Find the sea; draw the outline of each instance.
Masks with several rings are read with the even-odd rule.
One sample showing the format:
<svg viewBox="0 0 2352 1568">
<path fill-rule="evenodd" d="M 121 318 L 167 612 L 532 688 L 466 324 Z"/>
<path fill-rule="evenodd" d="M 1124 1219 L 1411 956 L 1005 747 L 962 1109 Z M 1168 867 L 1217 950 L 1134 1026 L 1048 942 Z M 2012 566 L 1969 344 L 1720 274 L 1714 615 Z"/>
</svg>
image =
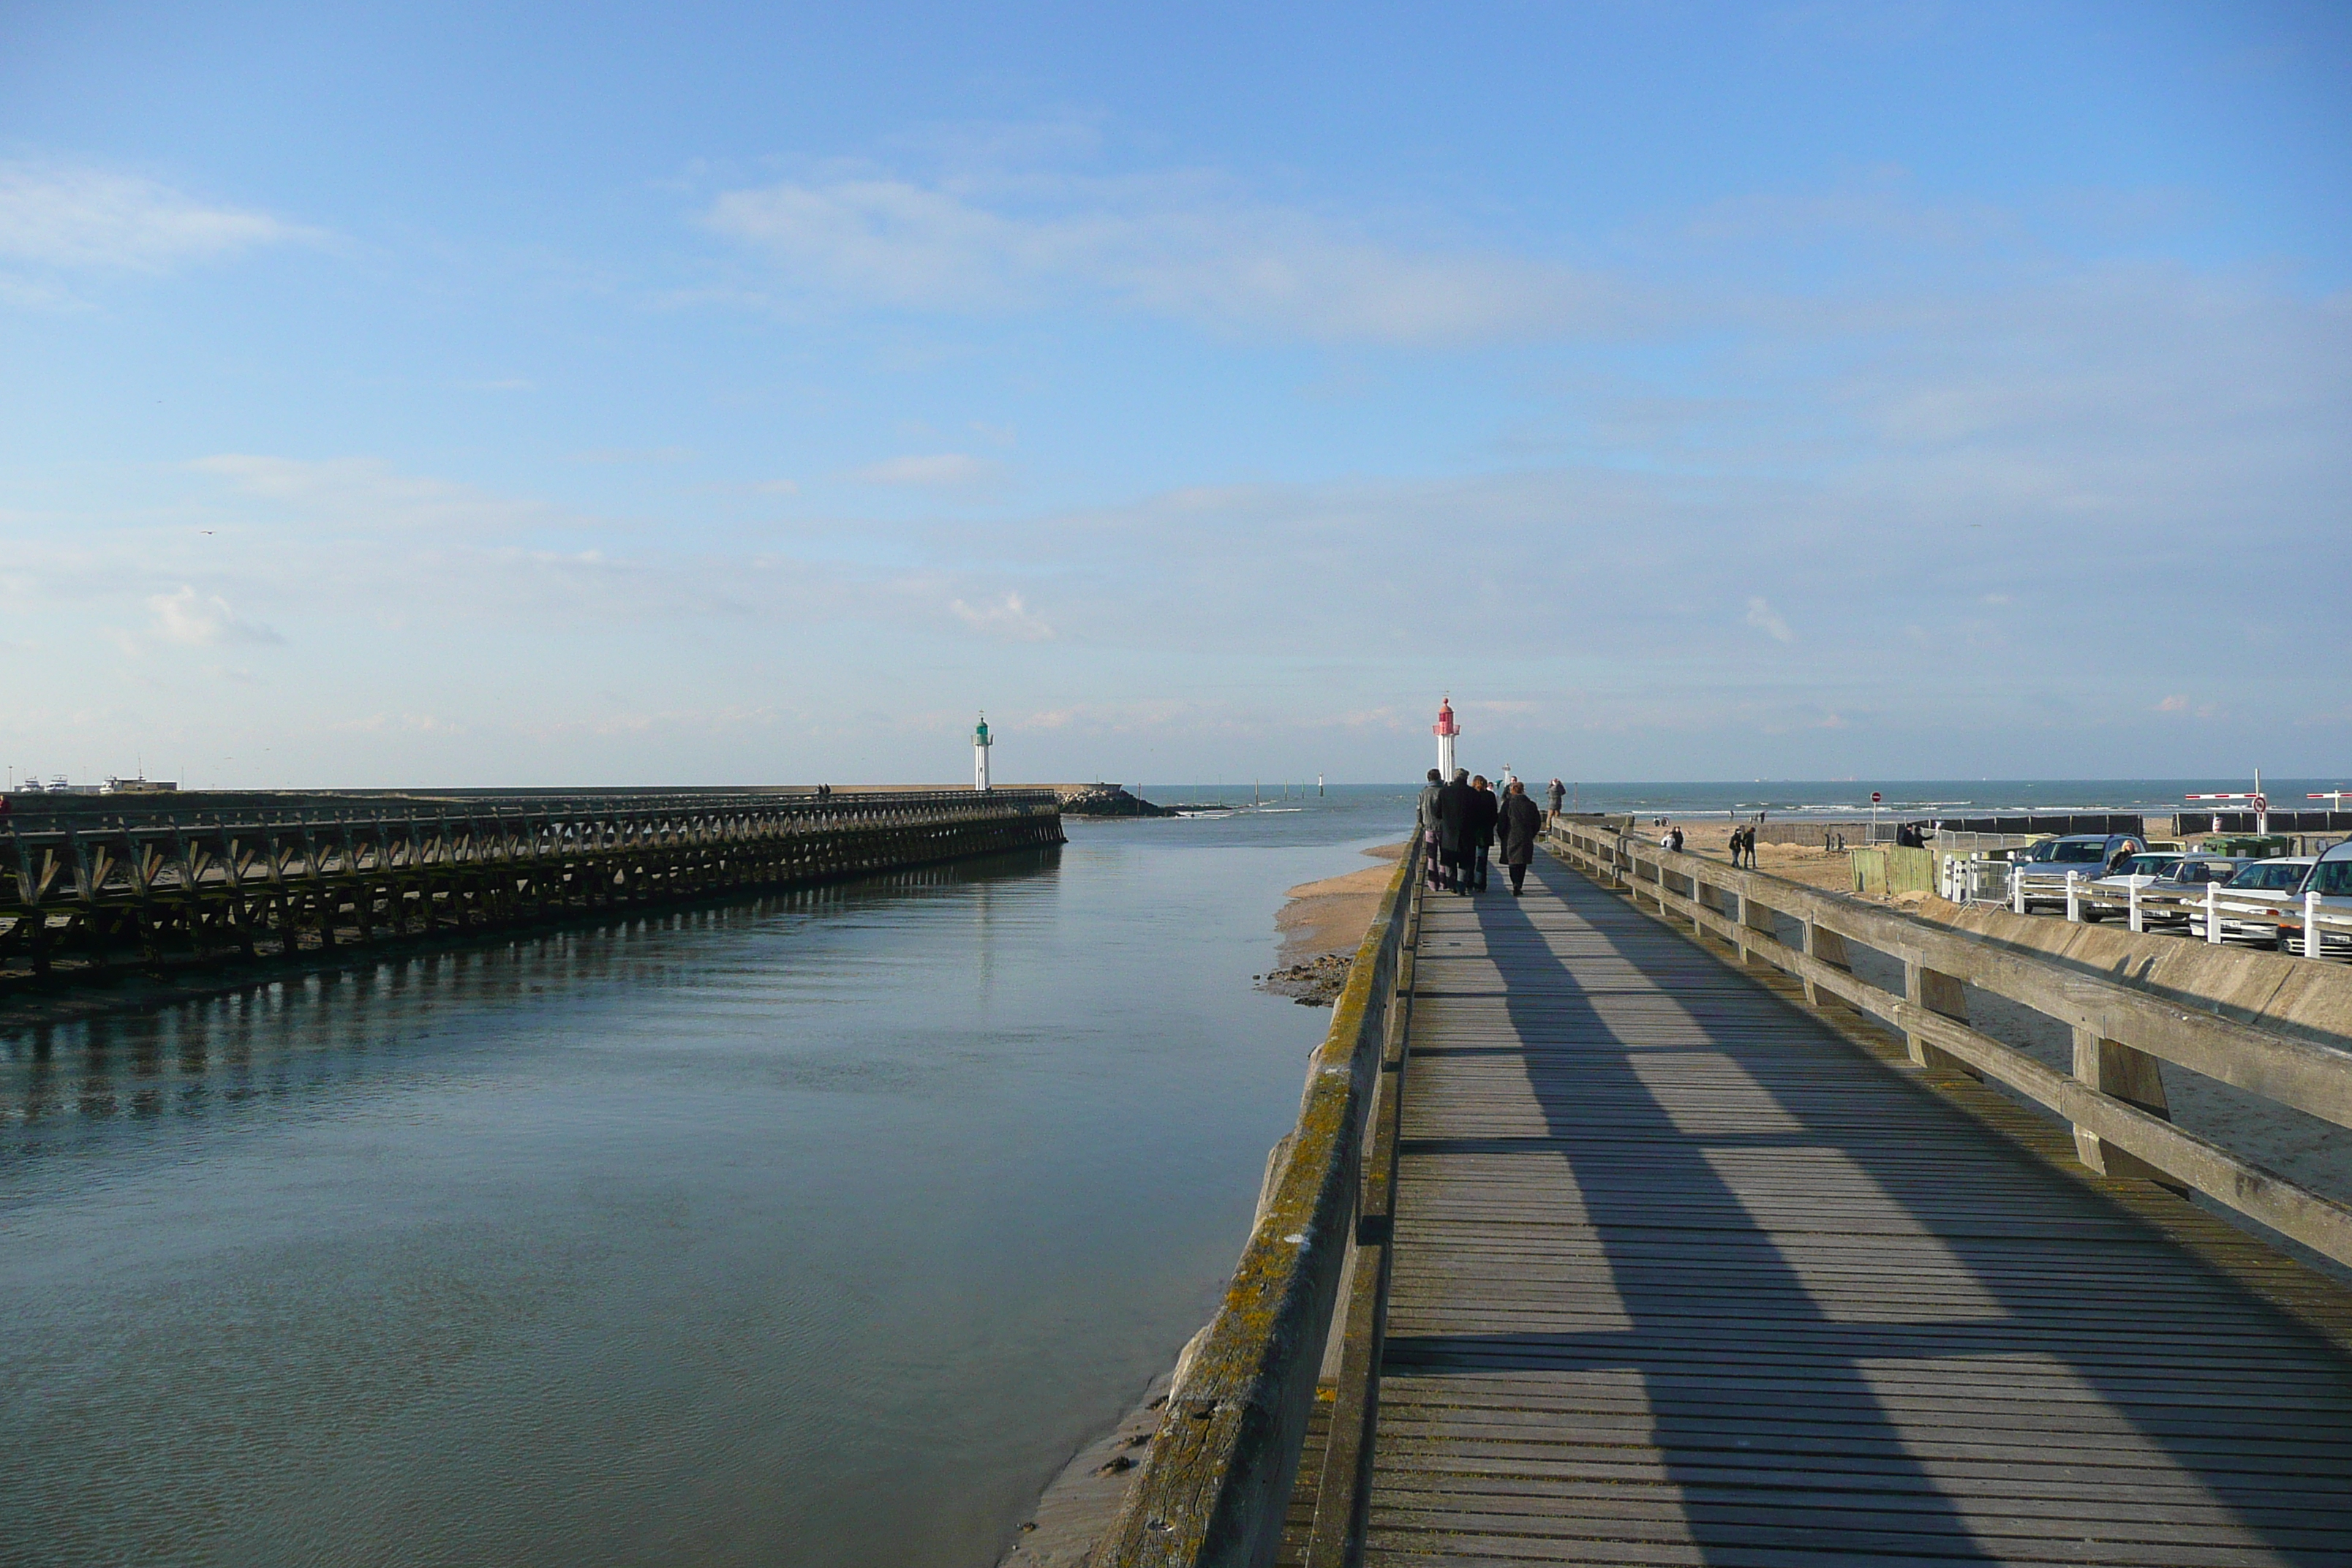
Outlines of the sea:
<svg viewBox="0 0 2352 1568">
<path fill-rule="evenodd" d="M 343 1568 L 364 1564 L 774 1564 L 986 1568 L 1013 1539 L 1042 1486 L 1085 1441 L 1112 1425 L 1213 1311 L 1248 1225 L 1268 1147 L 1291 1126 L 1307 1057 L 1330 1015 L 1261 993 L 1286 888 L 1369 865 L 1360 854 L 1408 830 L 1415 786 L 1143 785 L 1149 798 L 1222 807 L 1203 816 L 1070 823 L 1067 846 L 724 905 L 394 955 L 99 1016 L 0 1027 L 0 1563 Z M 1866 810 L 1870 784 L 1839 783 L 1579 784 L 1585 808 L 1664 814 Z M 1895 809 L 2158 809 L 2208 781 L 1912 783 L 1878 786 Z"/>
<path fill-rule="evenodd" d="M 2253 792 L 2257 782 L 2251 776 L 2239 779 L 2205 778 L 2099 780 L 1804 780 L 1601 782 L 1565 779 L 1570 810 L 1696 818 L 1768 816 L 1846 817 L 1871 814 L 1874 792 L 1884 797 L 1877 807 L 1885 815 L 1979 816 L 2114 812 L 2160 815 L 2216 808 L 2215 803 L 2193 803 L 2190 795 Z M 1210 784 L 1129 785 L 1153 801 L 1248 804 L 1255 796 L 1276 805 L 1313 791 L 1313 784 L 1228 782 Z M 2272 778 L 2262 783 L 2272 810 L 2347 810 L 2352 774 L 2334 779 Z M 1525 775 L 1530 793 L 1541 793 L 1552 775 Z M 2217 804 L 2224 811 L 2252 809 L 2241 801 Z"/>
</svg>

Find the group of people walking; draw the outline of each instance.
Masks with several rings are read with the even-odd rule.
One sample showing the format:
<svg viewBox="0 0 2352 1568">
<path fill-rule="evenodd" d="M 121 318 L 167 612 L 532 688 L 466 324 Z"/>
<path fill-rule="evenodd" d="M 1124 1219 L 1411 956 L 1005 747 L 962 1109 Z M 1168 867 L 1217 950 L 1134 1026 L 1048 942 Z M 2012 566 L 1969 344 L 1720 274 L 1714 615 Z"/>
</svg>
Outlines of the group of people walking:
<svg viewBox="0 0 2352 1568">
<path fill-rule="evenodd" d="M 1507 873 L 1511 894 L 1519 897 L 1545 815 L 1527 794 L 1524 782 L 1506 776 L 1499 796 L 1485 778 L 1457 768 L 1450 781 L 1433 767 L 1419 798 L 1417 826 L 1426 846 L 1433 887 L 1465 897 L 1487 890 L 1491 860 L 1498 855 Z M 1560 786 L 1554 781 L 1555 812 Z"/>
</svg>

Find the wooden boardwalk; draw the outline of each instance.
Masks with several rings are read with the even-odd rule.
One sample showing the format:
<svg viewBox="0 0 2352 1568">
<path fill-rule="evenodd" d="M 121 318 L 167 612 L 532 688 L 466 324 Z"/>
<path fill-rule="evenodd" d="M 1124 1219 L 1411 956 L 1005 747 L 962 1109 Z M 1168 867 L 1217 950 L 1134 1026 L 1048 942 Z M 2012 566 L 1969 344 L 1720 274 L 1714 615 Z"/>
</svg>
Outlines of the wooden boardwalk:
<svg viewBox="0 0 2352 1568">
<path fill-rule="evenodd" d="M 1420 931 L 1398 1169 L 1396 1245 L 1374 1438 L 1365 1562 L 1683 1563 L 1785 1568 L 1821 1563 L 2352 1564 L 2352 1363 L 2339 1341 L 2346 1293 L 2145 1187 L 2077 1180 L 1559 863 L 1538 858 L 1525 897 L 1429 898 Z M 2187 1230 L 2150 1223 L 2151 1204 L 2179 1208 Z"/>
</svg>

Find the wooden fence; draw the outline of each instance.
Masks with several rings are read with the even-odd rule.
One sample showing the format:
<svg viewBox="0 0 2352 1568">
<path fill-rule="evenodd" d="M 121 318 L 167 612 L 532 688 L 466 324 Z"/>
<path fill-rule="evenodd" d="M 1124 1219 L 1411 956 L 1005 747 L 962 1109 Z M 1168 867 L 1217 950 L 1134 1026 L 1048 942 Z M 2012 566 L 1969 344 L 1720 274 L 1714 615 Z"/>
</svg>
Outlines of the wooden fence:
<svg viewBox="0 0 2352 1568">
<path fill-rule="evenodd" d="M 1297 1125 L 1274 1153 L 1264 1201 L 1220 1310 L 1172 1386 L 1158 1432 L 1129 1497 L 1093 1561 L 1123 1568 L 1264 1568 L 1277 1549 L 1351 1241 L 1357 1246 L 1356 1279 L 1384 1267 L 1385 1233 L 1385 1182 L 1359 1208 L 1368 1127 L 1393 1144 L 1404 1010 L 1400 999 L 1410 993 L 1409 949 L 1420 881 L 1422 847 L 1416 843 L 1400 863 L 1357 956 L 1323 1044 L 1311 1059 Z M 1334 1442 L 1324 1473 L 1357 1463 L 1362 1446 Z M 1360 1288 L 1351 1293 L 1349 1311 L 1378 1310 Z"/>
<path fill-rule="evenodd" d="M 1901 1031 L 1913 1061 L 1996 1079 L 2069 1121 L 2082 1163 L 2095 1170 L 2196 1189 L 2336 1261 L 2352 1267 L 2352 1208 L 2170 1122 L 2158 1062 L 2168 1062 L 2343 1126 L 2352 1127 L 2352 1050 L 2270 1032 L 1915 918 L 1578 824 L 1563 824 L 1549 836 L 1557 851 L 1587 874 L 1736 947 L 1742 960 L 1766 963 L 1801 980 L 1809 1004 L 1829 995 Z M 2072 1073 L 2061 1072 L 1968 1025 L 1964 984 L 2059 1019 L 2073 1031 Z M 1905 981 L 1900 995 L 1860 979 L 1851 969 L 1850 942 L 1899 960 Z M 1791 947 L 1777 935 L 1776 916 L 1800 927 L 1801 945 Z"/>
</svg>

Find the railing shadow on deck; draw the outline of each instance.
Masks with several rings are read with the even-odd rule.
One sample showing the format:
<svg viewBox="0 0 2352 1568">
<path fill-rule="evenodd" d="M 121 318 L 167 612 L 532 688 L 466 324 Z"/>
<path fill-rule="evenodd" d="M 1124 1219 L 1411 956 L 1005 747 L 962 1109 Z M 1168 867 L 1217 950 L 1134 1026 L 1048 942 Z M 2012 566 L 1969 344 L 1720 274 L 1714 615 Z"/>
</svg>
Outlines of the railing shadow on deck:
<svg viewBox="0 0 2352 1568">
<path fill-rule="evenodd" d="M 1634 1244 L 1634 1233 L 1687 1223 L 1695 1207 L 1743 1215 L 1742 1199 L 1633 1068 L 1633 1053 L 1654 1046 L 1584 1054 L 1574 1087 L 1533 1085 L 1549 1137 L 1521 1146 L 1528 1159 L 1569 1160 L 1630 1327 L 1607 1332 L 1388 1339 L 1389 1368 L 1438 1373 L 1473 1349 L 1484 1371 L 1629 1367 L 1638 1357 L 1662 1468 L 1681 1494 L 1687 1530 L 1706 1561 L 1748 1561 L 1759 1545 L 1801 1546 L 1811 1533 L 1802 1506 L 1832 1506 L 1834 1479 L 1759 1537 L 1760 1507 L 1742 1449 L 1787 1447 L 1791 1424 L 1830 1428 L 1818 1462 L 1838 1457 L 1868 1477 L 1844 1503 L 1884 1511 L 1885 1552 L 1918 1552 L 1954 1561 L 1990 1561 L 1959 1506 L 1906 1446 L 1904 1423 L 1872 1387 L 1865 1367 L 1883 1359 L 1958 1365 L 2005 1355 L 2054 1362 L 2289 1563 L 2342 1562 L 2341 1552 L 2282 1521 L 2293 1504 L 2249 1467 L 2221 1462 L 2227 1422 L 2188 1424 L 2164 1413 L 2167 1375 L 2210 1375 L 2209 1358 L 2163 1323 L 2137 1340 L 2116 1325 L 2131 1310 L 2088 1273 L 2087 1305 L 2005 1291 L 1997 1261 L 2017 1240 L 1953 1225 L 1895 1143 L 1816 1127 L 1792 1077 L 1780 1084 L 1754 1048 L 1737 1063 L 1799 1126 L 1786 1136 L 1725 1140 L 1727 1146 L 1834 1149 L 1958 1261 L 1998 1310 L 1994 1315 L 1886 1324 L 1832 1321 L 1786 1257 L 1747 1246 L 1739 1284 L 1702 1258 L 1666 1267 Z M 2048 1171 L 1776 997 L 1770 1004 L 1818 1033 L 1822 1055 L 1879 1078 L 1889 1093 L 1924 1102 L 1979 1139 L 1988 1163 L 2052 1186 L 2052 1196 L 2137 1234 L 2246 1322 L 2277 1338 L 2271 1367 L 2241 1366 L 2245 1384 L 2352 1398 L 2341 1349 L 2188 1253 L 2124 1208 Z M 1613 900 L 1587 912 L 1595 936 L 1674 996 L 1693 954 L 1684 940 Z M 1611 1043 L 1620 1036 L 1581 987 L 1513 985 L 1504 969 L 1506 1007 L 1523 1041 L 1552 1035 Z M 1476 909 L 1486 940 L 1547 954 L 1551 950 L 1517 900 L 1486 899 Z M 1535 879 L 1567 889 L 1584 879 L 1565 866 L 1538 864 Z M 1812 1382 L 1796 1390 L 1777 1357 L 1810 1358 Z M 1619 1119 L 1597 1140 L 1591 1110 L 1607 1104 Z M 1817 1072 L 1821 1058 L 1788 1059 Z M 2267 1436 L 2292 1437 L 2284 1421 Z"/>
<path fill-rule="evenodd" d="M 1808 1003 L 1826 995 L 1901 1032 L 1914 1062 L 1989 1078 L 2071 1122 L 2082 1163 L 2108 1175 L 2146 1176 L 2195 1189 L 2336 1262 L 2352 1268 L 2352 1208 L 2231 1149 L 2172 1125 L 2158 1064 L 2169 1063 L 2347 1128 L 2352 1128 L 2352 1054 L 2341 1043 L 2254 1026 L 2218 1007 L 2189 1008 L 2111 977 L 2092 976 L 1960 931 L 1842 899 L 1771 877 L 1655 847 L 1633 837 L 1572 823 L 1552 834 L 1554 851 L 1586 871 L 1802 982 Z M 2072 1031 L 2073 1071 L 2059 1070 L 1969 1026 L 1965 997 L 1970 985 L 2053 1017 Z M 1852 942 L 1901 960 L 1901 992 L 1871 984 L 1850 962 Z M 2341 984 L 2342 971 L 2307 964 L 2300 976 L 2306 984 Z M 1802 948 L 1790 948 L 1775 932 L 1784 915 L 1800 926 Z"/>
</svg>

